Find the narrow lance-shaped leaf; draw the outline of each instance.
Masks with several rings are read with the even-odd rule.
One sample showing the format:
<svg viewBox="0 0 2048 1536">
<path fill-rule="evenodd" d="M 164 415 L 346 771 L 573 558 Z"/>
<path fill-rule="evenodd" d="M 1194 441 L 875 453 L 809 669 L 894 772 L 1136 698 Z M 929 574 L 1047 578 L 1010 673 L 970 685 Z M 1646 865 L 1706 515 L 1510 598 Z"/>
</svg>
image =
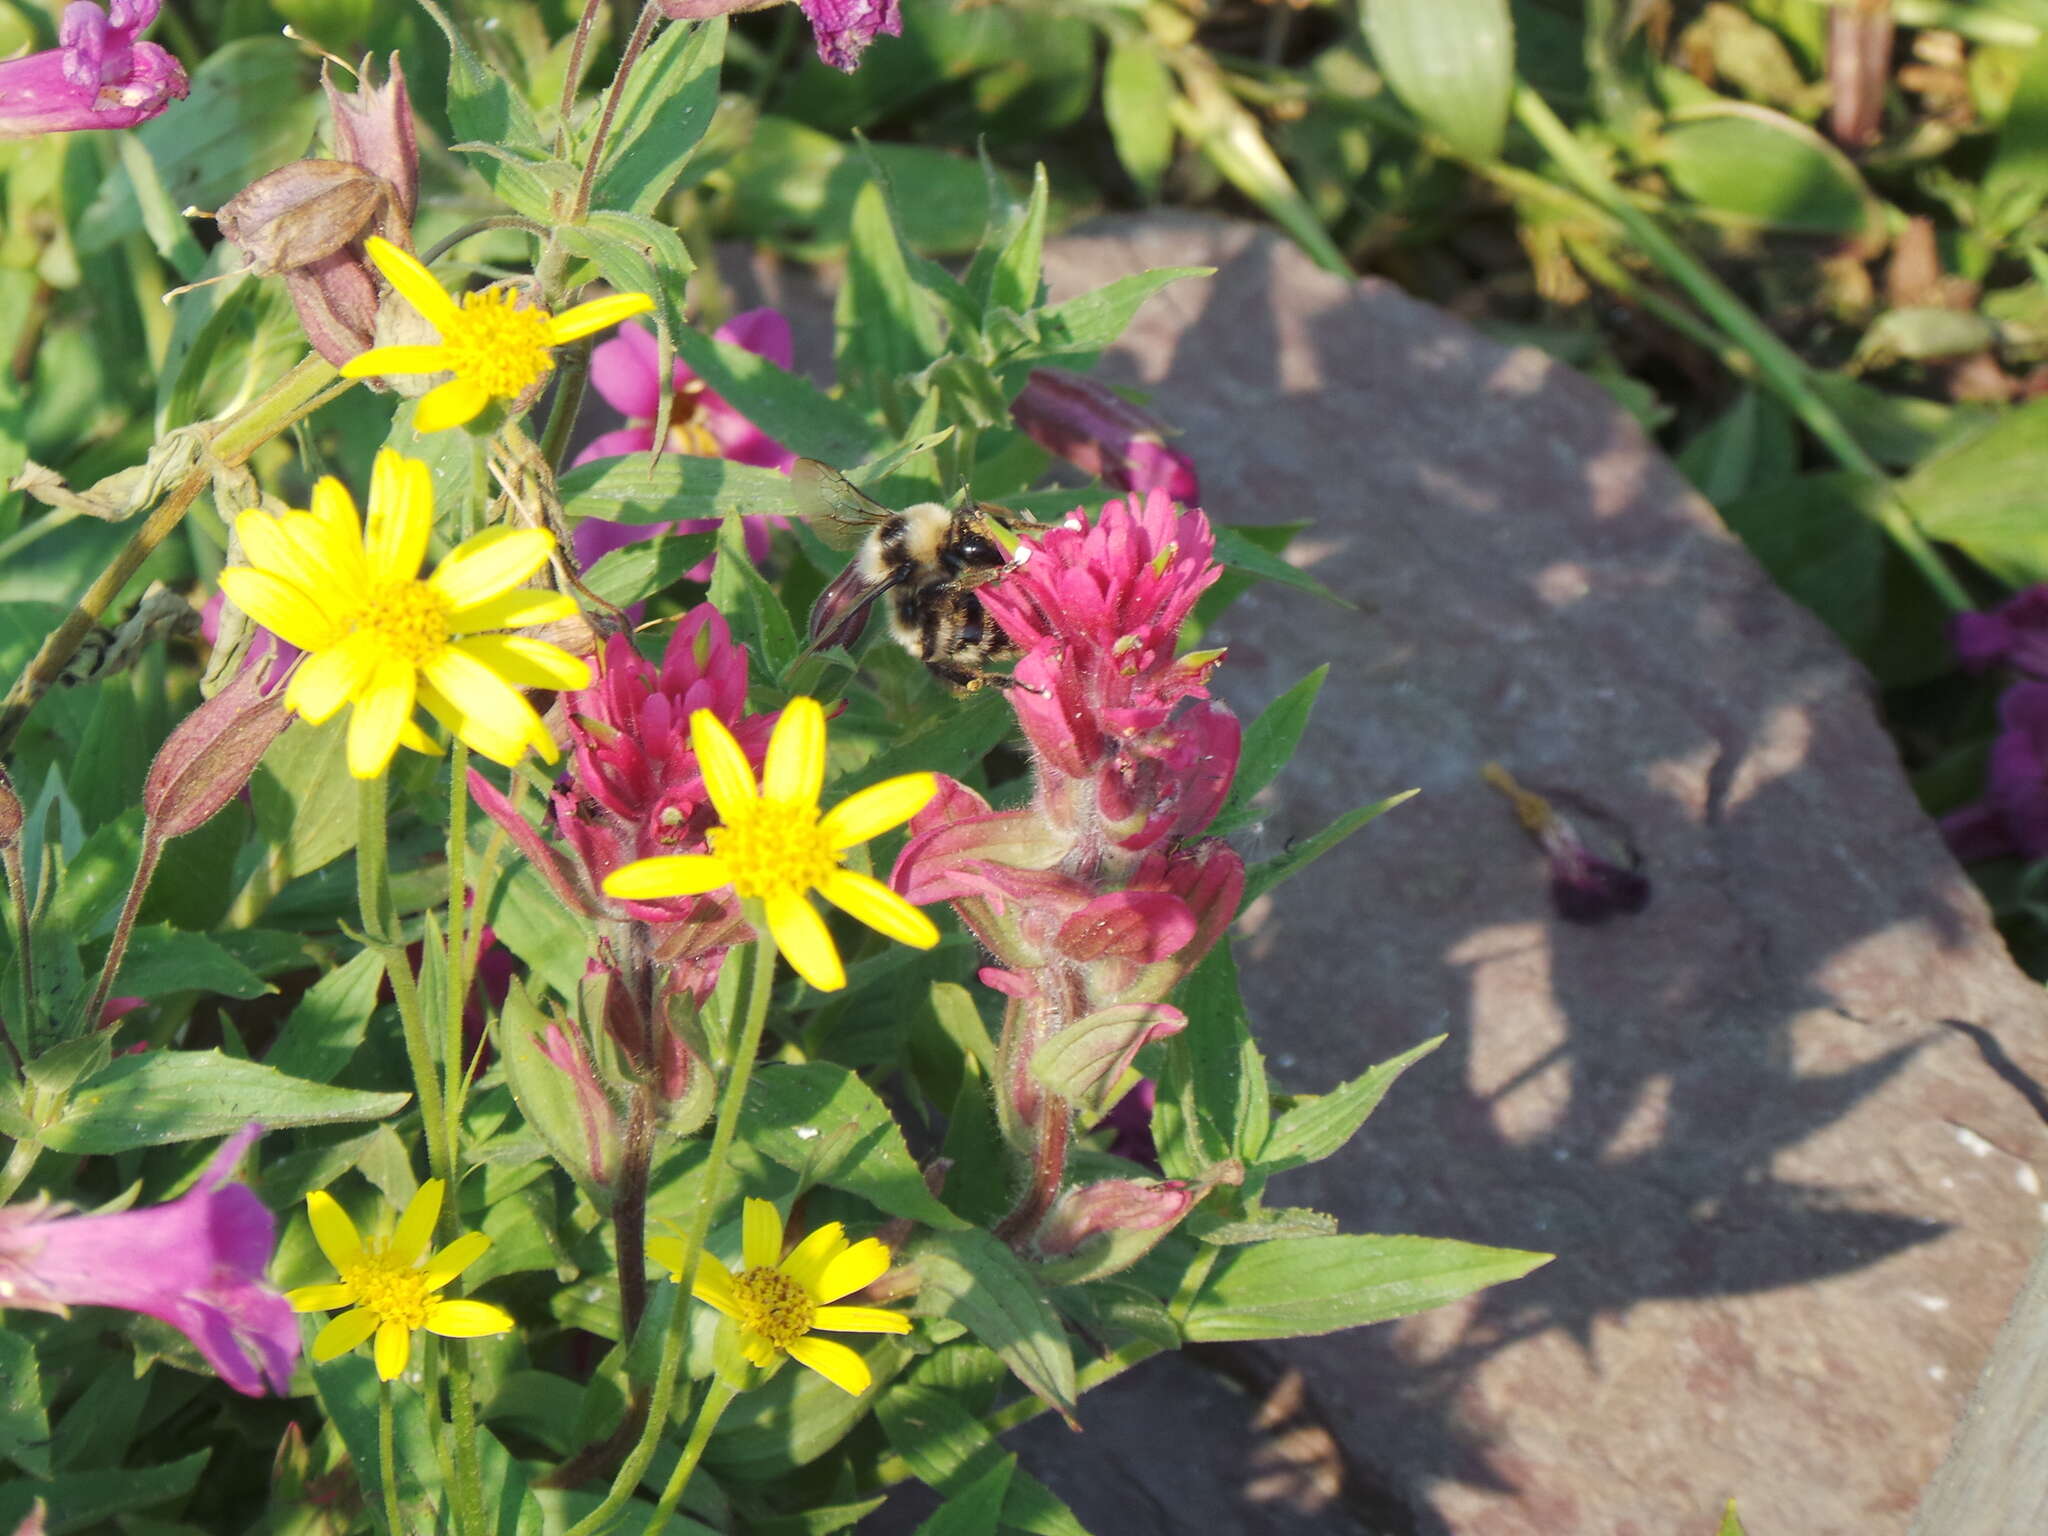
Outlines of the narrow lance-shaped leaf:
<svg viewBox="0 0 2048 1536">
<path fill-rule="evenodd" d="M 1508 0 L 1364 0 L 1360 16 L 1375 58 L 1397 97 L 1427 126 L 1462 154 L 1486 160 L 1500 154 L 1514 85 L 1514 36 Z"/>
</svg>

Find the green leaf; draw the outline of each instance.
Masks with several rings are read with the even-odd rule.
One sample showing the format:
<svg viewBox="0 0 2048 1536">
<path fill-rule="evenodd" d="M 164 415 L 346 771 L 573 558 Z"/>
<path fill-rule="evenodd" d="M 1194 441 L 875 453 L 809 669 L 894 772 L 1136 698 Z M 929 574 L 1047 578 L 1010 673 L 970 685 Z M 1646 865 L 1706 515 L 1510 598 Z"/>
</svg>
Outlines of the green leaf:
<svg viewBox="0 0 2048 1536">
<path fill-rule="evenodd" d="M 721 1477 L 760 1483 L 783 1479 L 827 1453 L 866 1419 L 873 1393 L 892 1380 L 913 1357 L 908 1346 L 896 1337 L 881 1336 L 858 1345 L 877 1385 L 869 1394 L 850 1395 L 813 1371 L 789 1363 L 763 1386 L 745 1392 L 721 1419 L 706 1451 L 706 1465 Z"/>
<path fill-rule="evenodd" d="M 765 113 L 754 123 L 745 146 L 727 168 L 723 180 L 730 186 L 732 234 L 771 238 L 813 258 L 836 252 L 847 242 L 855 200 L 872 178 L 870 163 L 879 165 L 895 184 L 919 190 L 898 212 L 900 225 L 913 248 L 928 253 L 966 252 L 984 233 L 983 174 L 971 159 L 924 144 L 874 143 L 858 154 L 829 134 L 786 117 Z"/>
<path fill-rule="evenodd" d="M 565 905 L 535 868 L 523 859 L 505 864 L 494 889 L 477 903 L 498 939 L 526 964 L 533 978 L 546 983 L 564 998 L 576 998 L 594 942 L 590 921 Z M 480 841 L 489 837 L 488 830 L 479 824 L 475 830 Z"/>
<path fill-rule="evenodd" d="M 1243 532 L 1227 525 L 1211 524 L 1215 540 L 1215 557 L 1222 565 L 1313 595 L 1347 609 L 1356 610 L 1356 605 L 1336 594 L 1319 581 L 1254 541 Z"/>
<path fill-rule="evenodd" d="M 891 1445 L 921 1481 L 945 1495 L 959 1496 L 987 1475 L 1006 1454 L 978 1417 L 947 1392 L 920 1384 L 898 1383 L 876 1401 L 875 1415 Z M 1040 1536 L 1090 1536 L 1063 1502 L 1028 1472 L 1017 1471 L 1008 1484 L 1001 1512 L 1002 1524 Z"/>
<path fill-rule="evenodd" d="M 45 1142 L 54 1149 L 74 1153 L 111 1153 L 229 1134 L 255 1119 L 272 1128 L 379 1120 L 395 1114 L 409 1102 L 409 1094 L 363 1092 L 293 1078 L 266 1065 L 227 1057 L 216 1051 L 162 1051 L 120 1056 L 78 1089 Z"/>
<path fill-rule="evenodd" d="M 176 992 L 203 992 L 244 999 L 263 995 L 275 990 L 209 936 L 172 929 L 165 924 L 134 928 L 119 970 L 116 992 L 152 999 Z"/>
<path fill-rule="evenodd" d="M 1039 1284 L 1012 1251 L 988 1232 L 971 1229 L 931 1233 L 913 1242 L 903 1256 L 923 1278 L 914 1309 L 921 1316 L 953 1318 L 999 1356 L 1028 1390 L 1070 1419 L 1077 1392 L 1072 1352 L 1057 1316 Z"/>
<path fill-rule="evenodd" d="M 1293 756 L 1329 668 L 1325 663 L 1267 706 L 1245 731 L 1239 762 L 1229 798 L 1210 829 L 1211 835 L 1222 835 L 1257 818 L 1251 800 L 1275 778 Z"/>
<path fill-rule="evenodd" d="M 1211 267 L 1168 267 L 1127 275 L 1096 289 L 1037 311 L 1042 343 L 1023 354 L 1023 361 L 1097 354 L 1118 340 L 1144 302 L 1169 284 L 1186 278 L 1211 276 L 1215 270 Z"/>
<path fill-rule="evenodd" d="M 1931 537 L 1956 544 L 1975 561 L 2017 588 L 2048 580 L 2048 518 L 2043 515 L 2048 483 L 2048 400 L 2040 398 L 2003 414 L 1993 426 L 1955 449 L 1925 463 L 1898 488 L 1914 520 Z"/>
<path fill-rule="evenodd" d="M 1155 200 L 1172 157 L 1174 143 L 1173 116 L 1175 81 L 1156 44 L 1147 33 L 1117 38 L 1111 45 L 1103 79 L 1102 107 L 1118 157 L 1145 200 Z"/>
<path fill-rule="evenodd" d="M 765 1065 L 748 1084 L 740 1128 L 747 1145 L 808 1180 L 856 1194 L 886 1212 L 935 1227 L 957 1229 L 967 1225 L 931 1195 L 892 1115 L 874 1091 L 846 1068 L 823 1062 Z"/>
<path fill-rule="evenodd" d="M 1675 186 L 1690 200 L 1727 218 L 1773 228 L 1850 236 L 1877 226 L 1878 204 L 1852 163 L 1833 143 L 1794 119 L 1752 102 L 1713 102 L 1675 112 L 1658 143 L 1661 163 Z"/>
<path fill-rule="evenodd" d="M 622 523 L 663 523 L 686 518 L 722 519 L 725 513 L 795 515 L 799 512 L 788 478 L 775 470 L 695 455 L 667 454 L 657 459 L 645 453 L 591 462 L 570 470 L 561 477 L 560 490 L 565 513 L 572 521 L 591 515 Z"/>
<path fill-rule="evenodd" d="M 317 727 L 296 720 L 270 748 L 249 785 L 258 828 L 270 845 L 270 863 L 276 887 L 323 867 L 354 847 L 356 835 L 356 789 L 345 762 L 346 717 L 336 717 Z"/>
<path fill-rule="evenodd" d="M 677 355 L 711 389 L 760 430 L 796 454 L 840 467 L 857 463 L 871 456 L 883 441 L 876 428 L 852 406 L 821 391 L 807 379 L 735 344 L 690 328 L 676 335 Z"/>
<path fill-rule="evenodd" d="M 1269 1175 L 1326 1159 L 1347 1144 L 1382 1100 L 1388 1088 L 1412 1064 L 1437 1049 L 1447 1036 L 1439 1035 L 1375 1067 L 1328 1093 L 1300 1100 L 1275 1122 L 1258 1158 L 1261 1171 Z"/>
<path fill-rule="evenodd" d="M 1029 1065 L 1031 1076 L 1052 1094 L 1077 1104 L 1089 1104 L 1095 1113 L 1105 1112 L 1109 1106 L 1099 1100 L 1114 1089 L 1138 1051 L 1162 1025 L 1170 1027 L 1175 1011 L 1153 1003 L 1117 1004 L 1062 1027 L 1033 1052 Z"/>
<path fill-rule="evenodd" d="M 1550 1260 L 1551 1255 L 1485 1247 L 1451 1240 L 1404 1236 L 1350 1235 L 1279 1240 L 1224 1250 L 1184 1321 L 1187 1339 L 1196 1342 L 1238 1341 L 1318 1335 L 1425 1311 L 1489 1286 L 1517 1279 Z"/>
<path fill-rule="evenodd" d="M 669 25 L 643 53 L 628 81 L 602 167 L 593 185 L 592 206 L 648 215 L 658 206 L 697 147 L 717 106 L 720 65 L 724 55 L 727 22 L 722 15 L 695 24 Z"/>
<path fill-rule="evenodd" d="M 295 1006 L 264 1059 L 266 1065 L 288 1075 L 320 1082 L 332 1082 L 364 1040 L 384 977 L 383 961 L 375 952 L 365 949 L 315 982 Z"/>
<path fill-rule="evenodd" d="M 460 147 L 487 146 L 501 153 L 471 153 L 472 165 L 501 200 L 530 217 L 547 221 L 552 213 L 549 179 L 543 169 L 544 144 L 530 108 L 504 77 L 481 59 L 435 0 L 419 1 L 446 37 L 450 52 L 448 111 Z"/>
<path fill-rule="evenodd" d="M 1003 1455 L 962 1492 L 950 1498 L 929 1518 L 918 1526 L 915 1536 L 997 1536 L 1002 1511 L 1017 1463 L 1015 1455 Z"/>
<path fill-rule="evenodd" d="M 44 1402 L 38 1362 L 32 1342 L 19 1332 L 0 1332 L 0 1456 L 35 1478 L 49 1479 L 51 1472 L 49 1448 L 50 1428 Z"/>
<path fill-rule="evenodd" d="M 1981 236 L 1996 246 L 2034 218 L 2048 197 L 2048 40 L 2036 42 L 2027 54 L 1989 164 L 1984 170 L 1978 202 L 1978 225 Z"/>
<path fill-rule="evenodd" d="M 736 516 L 727 517 L 718 531 L 718 556 L 708 591 L 709 600 L 729 621 L 735 640 L 758 651 L 765 675 L 779 678 L 797 657 L 802 643 L 778 592 L 768 583 L 748 550 L 743 522 Z"/>
<path fill-rule="evenodd" d="M 0 1486 L 0 1525 L 13 1530 L 26 1517 L 36 1498 L 44 1500 L 48 1510 L 43 1530 L 49 1536 L 61 1536 L 103 1528 L 116 1517 L 186 1497 L 196 1487 L 212 1452 L 203 1450 L 168 1464 L 135 1469 L 98 1467 L 45 1480 L 25 1479 Z"/>
<path fill-rule="evenodd" d="M 600 559 L 583 577 L 584 584 L 594 595 L 621 608 L 639 603 L 674 584 L 709 557 L 716 547 L 717 535 L 711 531 L 681 535 L 662 535 L 611 551 Z"/>
<path fill-rule="evenodd" d="M 1214 946 L 1182 986 L 1181 1004 L 1189 1019 L 1186 1027 L 1166 1042 L 1166 1069 L 1159 1082 L 1159 1103 L 1179 1122 L 1179 1132 L 1160 1145 L 1167 1172 L 1178 1177 L 1198 1177 L 1208 1167 L 1227 1158 L 1254 1159 L 1264 1144 L 1269 1128 L 1270 1097 L 1263 1061 L 1251 1032 L 1228 942 Z"/>
<path fill-rule="evenodd" d="M 993 265 L 986 303 L 988 308 L 1008 308 L 1019 315 L 1037 306 L 1041 284 L 1042 254 L 1046 232 L 1049 186 L 1044 164 L 1036 165 L 1030 199 L 1010 238 Z"/>
<path fill-rule="evenodd" d="M 1796 427 L 1788 409 L 1767 391 L 1746 386 L 1723 414 L 1686 444 L 1673 461 L 1701 493 L 1719 509 L 1744 494 L 1772 488 L 1797 474 L 1799 448 Z"/>
<path fill-rule="evenodd" d="M 1501 151 L 1515 81 L 1514 30 L 1507 0 L 1363 0 L 1361 18 L 1369 45 L 1392 90 L 1419 120 L 1463 155 L 1479 159 L 1496 159 Z"/>
<path fill-rule="evenodd" d="M 1243 902 L 1246 906 L 1334 848 L 1355 832 L 1385 812 L 1413 797 L 1420 789 L 1410 789 L 1349 812 L 1318 833 L 1279 855 L 1251 867 L 1248 873 Z"/>
<path fill-rule="evenodd" d="M 1205 1212 L 1197 1211 L 1187 1224 L 1188 1230 L 1203 1242 L 1214 1246 L 1231 1246 L 1264 1241 L 1336 1235 L 1340 1224 L 1335 1216 L 1308 1208 L 1286 1207 L 1264 1207 L 1246 1219 L 1221 1221 L 1212 1226 L 1204 1221 Z"/>
<path fill-rule="evenodd" d="M 189 97 L 133 132 L 154 166 L 157 188 L 175 210 L 190 206 L 216 209 L 255 178 L 305 153 L 322 99 L 313 89 L 306 56 L 297 44 L 277 36 L 240 38 L 214 50 L 191 72 Z M 79 219 L 75 239 L 82 255 L 104 250 L 145 229 L 145 212 L 129 176 L 109 176 Z"/>
<path fill-rule="evenodd" d="M 928 712 L 923 723 L 861 766 L 830 785 L 833 796 L 842 799 L 863 788 L 901 774 L 929 769 L 935 764 L 963 766 L 976 762 L 1015 731 L 1015 716 L 997 688 L 986 688 Z"/>
<path fill-rule="evenodd" d="M 1718 1536 L 1747 1536 L 1737 1509 L 1737 1501 L 1731 1497 L 1727 1503 L 1719 1530 Z"/>
<path fill-rule="evenodd" d="M 855 198 L 845 276 L 835 306 L 837 368 L 842 384 L 878 400 L 891 421 L 901 426 L 912 413 L 906 382 L 937 357 L 940 345 L 936 318 L 923 292 L 911 279 L 908 253 L 903 249 L 883 186 L 872 180 Z"/>
</svg>

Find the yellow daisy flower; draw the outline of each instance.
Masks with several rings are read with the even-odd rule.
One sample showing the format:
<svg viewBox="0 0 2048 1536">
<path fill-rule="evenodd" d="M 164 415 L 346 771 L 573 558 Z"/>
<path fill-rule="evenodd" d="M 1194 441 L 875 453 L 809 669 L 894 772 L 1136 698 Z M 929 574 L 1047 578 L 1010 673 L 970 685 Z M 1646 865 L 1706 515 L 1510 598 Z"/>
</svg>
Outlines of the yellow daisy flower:
<svg viewBox="0 0 2048 1536">
<path fill-rule="evenodd" d="M 374 1358 L 380 1380 L 391 1381 L 403 1373 L 410 1357 L 412 1334 L 421 1329 L 450 1338 L 482 1337 L 510 1331 L 515 1321 L 502 1309 L 482 1301 L 440 1298 L 440 1292 L 489 1248 L 492 1239 L 480 1232 L 466 1233 L 426 1260 L 427 1247 L 443 1201 L 445 1183 L 435 1178 L 422 1184 L 399 1218 L 391 1237 L 364 1241 L 345 1211 L 324 1191 L 308 1195 L 308 1215 L 319 1247 L 340 1276 L 339 1282 L 296 1288 L 286 1298 L 298 1313 L 351 1308 L 329 1321 L 315 1338 L 310 1354 L 320 1364 L 336 1359 L 375 1335 Z"/>
<path fill-rule="evenodd" d="M 770 1366 L 784 1352 L 855 1396 L 870 1387 L 872 1375 L 861 1356 L 843 1344 L 813 1336 L 815 1331 L 902 1334 L 911 1331 L 910 1318 L 881 1308 L 832 1304 L 876 1281 L 892 1263 L 891 1250 L 873 1237 L 849 1244 L 842 1224 L 834 1221 L 814 1230 L 783 1259 L 784 1228 L 774 1203 L 752 1197 L 744 1200 L 742 1270 L 736 1275 L 710 1253 L 701 1255 L 692 1293 L 733 1320 L 739 1327 L 742 1352 L 757 1368 Z M 654 1237 L 647 1240 L 646 1251 L 679 1282 L 683 1243 L 675 1237 Z"/>
<path fill-rule="evenodd" d="M 427 465 L 385 449 L 374 462 L 366 532 L 347 490 L 331 476 L 314 486 L 311 511 L 289 511 L 279 518 L 254 509 L 239 514 L 235 527 L 248 564 L 222 570 L 219 586 L 257 623 L 309 654 L 293 674 L 285 696 L 287 707 L 316 725 L 353 701 L 346 753 L 352 775 L 368 779 L 383 773 L 400 743 L 427 753 L 438 750 L 412 721 L 416 702 L 480 754 L 505 765 L 516 763 L 529 745 L 551 762 L 558 751 L 519 687 L 577 689 L 591 682 L 588 665 L 555 646 L 524 636 L 491 632 L 563 620 L 578 611 L 568 595 L 520 588 L 548 558 L 554 539 L 543 530 L 486 529 L 461 543 L 425 580 L 419 577 L 433 525 L 433 490 Z"/>
<path fill-rule="evenodd" d="M 785 708 L 772 733 L 759 788 L 744 752 L 724 724 L 706 709 L 691 715 L 692 745 L 720 823 L 709 832 L 711 853 L 653 857 L 622 866 L 602 882 L 606 894 L 630 900 L 654 900 L 732 887 L 739 898 L 760 904 L 773 939 L 799 975 L 820 991 L 844 988 L 845 972 L 825 921 L 807 899 L 811 890 L 887 937 L 921 949 L 933 946 L 940 935 L 928 917 L 885 884 L 841 866 L 846 851 L 914 817 L 936 793 L 936 778 L 928 772 L 899 776 L 861 790 L 821 816 L 818 801 L 827 761 L 825 716 L 817 700 L 797 696 Z"/>
<path fill-rule="evenodd" d="M 415 256 L 375 235 L 365 242 L 367 253 L 393 287 L 435 328 L 440 344 L 378 346 L 351 359 L 338 371 L 351 379 L 385 375 L 452 373 L 454 377 L 429 391 L 420 401 L 414 416 L 415 430 L 426 434 L 472 421 L 493 399 L 516 399 L 533 387 L 553 366 L 550 349 L 607 328 L 655 307 L 645 293 L 621 293 L 578 305 L 557 316 L 524 303 L 504 284 L 462 294 L 459 304 Z"/>
</svg>

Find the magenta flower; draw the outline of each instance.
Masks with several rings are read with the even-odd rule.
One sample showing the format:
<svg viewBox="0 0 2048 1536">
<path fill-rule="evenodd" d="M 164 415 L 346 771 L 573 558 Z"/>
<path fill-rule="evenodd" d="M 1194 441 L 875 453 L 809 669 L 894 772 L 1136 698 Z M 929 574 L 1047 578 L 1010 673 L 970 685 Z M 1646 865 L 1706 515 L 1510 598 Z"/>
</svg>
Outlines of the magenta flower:
<svg viewBox="0 0 2048 1536">
<path fill-rule="evenodd" d="M 60 1313 L 77 1304 L 114 1307 L 155 1317 L 182 1331 L 231 1388 L 248 1395 L 286 1392 L 300 1347 L 299 1331 L 289 1304 L 264 1278 L 275 1244 L 275 1218 L 245 1185 L 229 1181 L 236 1164 L 262 1131 L 254 1123 L 227 1139 L 192 1190 L 163 1206 L 98 1215 L 57 1214 L 44 1202 L 0 1209 L 0 1293 L 7 1305 Z"/>
<path fill-rule="evenodd" d="M 1166 424 L 1093 379 L 1061 369 L 1035 368 L 1010 408 L 1016 424 L 1042 446 L 1112 486 L 1141 495 L 1157 488 L 1175 500 L 1192 506 L 1200 500 L 1199 484 L 1191 459 L 1165 443 Z"/>
<path fill-rule="evenodd" d="M 1965 669 L 1978 673 L 2004 663 L 2033 678 L 2048 679 L 2048 584 L 2029 587 L 1990 612 L 1961 614 L 1952 621 L 1948 638 Z"/>
<path fill-rule="evenodd" d="M 109 0 L 105 9 L 89 0 L 74 0 L 64 8 L 59 29 L 60 47 L 0 64 L 0 139 L 27 137 L 55 131 L 127 128 L 157 116 L 172 100 L 185 98 L 190 87 L 177 59 L 156 44 L 138 41 L 136 35 L 156 19 L 161 0 Z"/>
<path fill-rule="evenodd" d="M 2048 858 L 2048 683 L 2027 681 L 2009 687 L 1999 702 L 2001 729 L 1991 748 L 1984 799 L 1941 818 L 1940 828 L 1957 858 L 1966 862 L 2013 855 L 2031 859 Z"/>
<path fill-rule="evenodd" d="M 801 7 L 812 26 L 819 57 L 825 63 L 846 73 L 855 70 L 862 54 L 877 35 L 902 36 L 902 21 L 899 0 L 801 0 Z"/>
<path fill-rule="evenodd" d="M 599 435 L 575 458 L 575 464 L 651 450 L 662 399 L 657 337 L 643 325 L 627 324 L 592 353 L 591 382 L 603 399 L 628 419 L 628 426 Z M 760 430 L 703 383 L 686 364 L 675 361 L 670 386 L 675 397 L 669 444 L 672 451 L 788 471 L 797 457 Z M 585 569 L 605 554 L 659 534 L 713 531 L 719 524 L 713 519 L 687 519 L 667 524 L 623 524 L 586 517 L 573 534 L 576 557 Z M 788 369 L 793 359 L 789 321 L 776 310 L 764 307 L 738 314 L 713 335 Z M 760 517 L 744 519 L 749 552 L 757 562 L 767 555 L 771 530 L 783 520 Z M 687 574 L 693 580 L 708 580 L 714 562 L 708 559 Z"/>
</svg>

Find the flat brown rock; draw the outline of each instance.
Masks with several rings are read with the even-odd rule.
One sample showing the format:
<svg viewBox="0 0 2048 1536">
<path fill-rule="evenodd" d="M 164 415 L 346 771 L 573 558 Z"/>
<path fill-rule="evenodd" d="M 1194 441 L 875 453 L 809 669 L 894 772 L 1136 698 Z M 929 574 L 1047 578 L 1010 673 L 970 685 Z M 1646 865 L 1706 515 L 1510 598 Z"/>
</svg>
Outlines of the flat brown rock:
<svg viewBox="0 0 2048 1536">
<path fill-rule="evenodd" d="M 1150 302 L 1103 374 L 1147 390 L 1199 464 L 1207 510 L 1221 522 L 1312 521 L 1294 555 L 1357 610 L 1262 586 L 1229 614 L 1221 688 L 1247 717 L 1323 660 L 1333 668 L 1299 755 L 1243 846 L 1256 861 L 1386 792 L 1423 791 L 1248 912 L 1237 949 L 1275 1082 L 1320 1091 L 1432 1034 L 1449 1040 L 1401 1082 L 1351 1150 L 1280 1181 L 1274 1198 L 1335 1212 L 1348 1230 L 1416 1232 L 1556 1252 L 1556 1261 L 1523 1281 L 1416 1320 L 1242 1354 L 1234 1373 L 1278 1382 L 1279 1414 L 1178 1362 L 1156 1362 L 1082 1403 L 1083 1436 L 1035 1425 L 1012 1442 L 1098 1533 L 1363 1529 L 1399 1536 L 1708 1536 L 1731 1495 L 1760 1534 L 1903 1536 L 2043 1232 L 2048 1000 L 2008 959 L 1982 903 L 1912 799 L 1859 668 L 1806 612 L 1787 600 L 1601 389 L 1537 353 L 1501 347 L 1385 284 L 1334 279 L 1275 236 L 1222 220 L 1164 216 L 1105 221 L 1053 242 L 1046 272 L 1062 296 L 1153 265 L 1216 265 Z M 1654 890 L 1646 910 L 1587 929 L 1557 919 L 1541 857 L 1479 773 L 1489 760 L 1613 816 L 1640 849 Z M 736 283 L 744 303 L 771 297 L 799 311 L 799 356 L 827 341 L 813 289 L 794 271 Z"/>
<path fill-rule="evenodd" d="M 1267 857 L 1354 806 L 1403 787 L 1424 791 L 1248 912 L 1238 947 L 1256 1022 L 1281 1085 L 1319 1091 L 1434 1033 L 1448 1043 L 1399 1084 L 1357 1145 L 1280 1183 L 1274 1198 L 1333 1211 L 1349 1230 L 1412 1231 L 1557 1252 L 1556 1262 L 1519 1283 L 1409 1322 L 1282 1347 L 1348 1452 L 1408 1514 L 1408 1530 L 1476 1536 L 1653 1536 L 1712 1529 L 1724 1499 L 1741 1498 L 1756 1528 L 1821 1536 L 1904 1533 L 2043 1231 L 2048 1001 L 2010 962 L 1981 901 L 1913 801 L 1858 665 L 1769 579 L 1601 389 L 1535 352 L 1503 348 L 1384 284 L 1333 279 L 1277 238 L 1215 220 L 1164 218 L 1094 226 L 1047 253 L 1054 288 L 1071 292 L 1147 266 L 1194 263 L 1221 269 L 1154 299 L 1105 370 L 1185 430 L 1212 516 L 1227 522 L 1313 521 L 1296 554 L 1357 613 L 1262 586 L 1228 616 L 1222 689 L 1248 715 L 1324 659 L 1333 669 L 1303 746 L 1247 853 Z M 1587 929 L 1556 918 L 1541 857 L 1479 770 L 1496 759 L 1526 783 L 1590 800 L 1628 829 L 1654 887 L 1647 910 Z"/>
</svg>

